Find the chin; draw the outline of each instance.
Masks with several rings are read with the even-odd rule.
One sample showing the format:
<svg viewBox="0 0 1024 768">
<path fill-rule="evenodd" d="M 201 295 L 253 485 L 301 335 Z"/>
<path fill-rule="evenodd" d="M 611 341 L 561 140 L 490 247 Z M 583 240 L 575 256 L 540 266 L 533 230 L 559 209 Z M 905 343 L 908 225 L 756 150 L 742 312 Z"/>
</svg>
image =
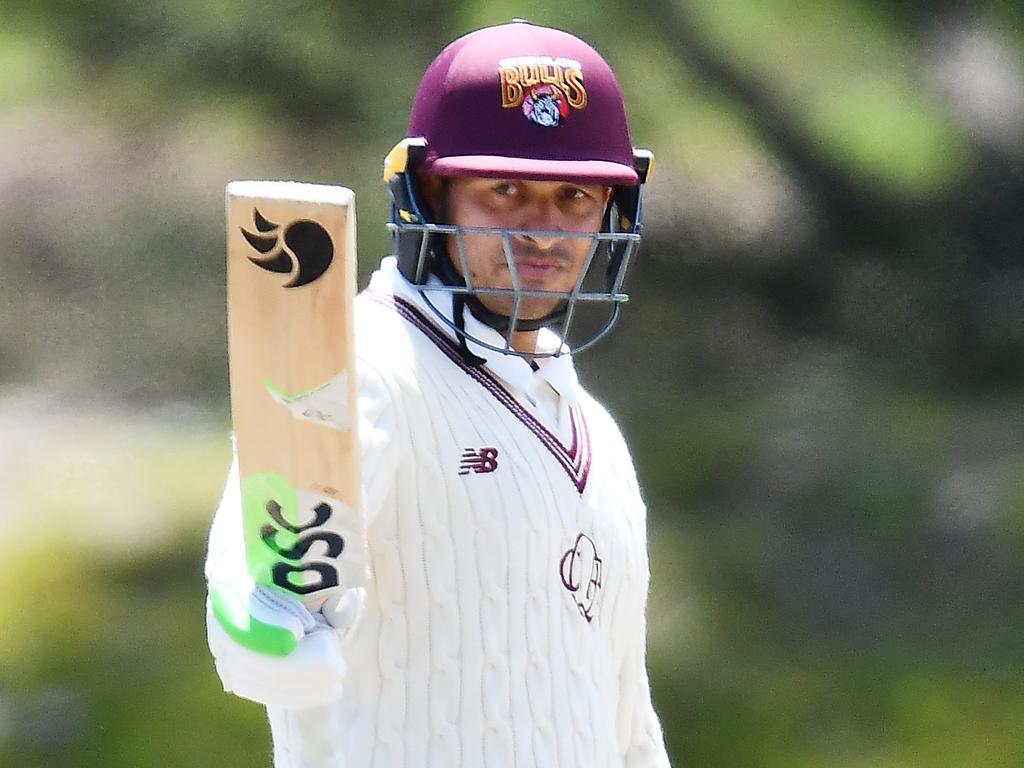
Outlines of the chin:
<svg viewBox="0 0 1024 768">
<path fill-rule="evenodd" d="M 553 312 L 558 308 L 558 302 L 549 302 L 542 306 L 527 303 L 521 306 L 520 317 L 521 320 L 536 320 L 547 316 Z"/>
<path fill-rule="evenodd" d="M 545 317 L 555 310 L 558 306 L 558 301 L 545 302 L 539 306 L 536 302 L 525 300 L 520 306 L 519 321 L 532 321 Z M 507 317 L 511 316 L 514 306 L 512 302 L 503 302 L 499 305 L 494 304 L 484 301 L 484 306 L 490 311 Z"/>
</svg>

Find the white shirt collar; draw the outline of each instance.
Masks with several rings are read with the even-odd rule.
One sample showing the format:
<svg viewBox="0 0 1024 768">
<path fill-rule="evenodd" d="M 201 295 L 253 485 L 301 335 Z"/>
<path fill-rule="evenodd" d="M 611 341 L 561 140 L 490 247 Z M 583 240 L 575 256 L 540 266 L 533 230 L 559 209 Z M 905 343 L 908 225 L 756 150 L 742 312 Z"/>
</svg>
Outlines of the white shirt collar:
<svg viewBox="0 0 1024 768">
<path fill-rule="evenodd" d="M 540 379 L 547 382 L 558 394 L 570 403 L 577 402 L 578 381 L 571 354 L 554 331 L 543 327 L 538 334 L 538 350 L 553 351 L 561 345 L 565 351 L 560 356 L 535 359 L 539 369 L 535 372 L 526 360 L 516 355 L 498 352 L 479 345 L 467 338 L 467 345 L 471 352 L 484 359 L 486 367 L 502 379 L 521 391 L 529 391 L 531 382 Z M 394 255 L 383 258 L 378 269 L 372 276 L 369 287 L 375 291 L 397 295 L 413 303 L 428 316 L 435 319 L 439 311 L 447 320 L 452 321 L 452 294 L 445 292 L 425 290 L 429 295 L 429 303 L 419 288 L 409 283 L 400 272 Z M 505 338 L 498 332 L 481 322 L 467 310 L 465 314 L 465 329 L 467 334 L 499 348 L 505 345 Z M 435 322 L 447 335 L 455 339 L 455 331 L 443 322 Z"/>
</svg>

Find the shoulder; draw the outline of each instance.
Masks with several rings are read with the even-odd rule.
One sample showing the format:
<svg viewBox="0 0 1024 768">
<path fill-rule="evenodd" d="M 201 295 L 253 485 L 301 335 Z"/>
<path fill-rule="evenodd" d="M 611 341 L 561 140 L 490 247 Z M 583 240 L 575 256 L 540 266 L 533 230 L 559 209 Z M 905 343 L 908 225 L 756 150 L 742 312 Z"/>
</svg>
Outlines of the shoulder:
<svg viewBox="0 0 1024 768">
<path fill-rule="evenodd" d="M 601 441 L 603 445 L 621 451 L 628 457 L 629 453 L 627 445 L 621 429 L 616 419 L 608 409 L 581 386 L 577 390 L 578 403 L 586 418 L 594 439 Z"/>
<path fill-rule="evenodd" d="M 600 452 L 606 460 L 602 464 L 610 474 L 616 486 L 625 489 L 639 500 L 641 493 L 632 455 L 627 442 L 616 418 L 608 409 L 580 386 L 577 392 L 579 406 L 584 415 L 589 438 L 594 447 L 595 452 Z"/>
<path fill-rule="evenodd" d="M 417 393 L 430 381 L 444 379 L 456 374 L 458 369 L 452 363 L 450 351 L 454 346 L 442 329 L 410 300 L 392 293 L 368 289 L 357 296 L 355 304 L 355 337 L 356 356 L 361 381 L 369 377 L 388 381 L 396 395 Z"/>
<path fill-rule="evenodd" d="M 396 311 L 389 295 L 366 290 L 358 295 L 355 302 L 355 354 L 361 390 L 390 390 L 393 397 L 401 387 L 402 383 L 412 380 L 412 367 L 415 356 L 413 347 L 414 341 L 402 316 Z"/>
<path fill-rule="evenodd" d="M 402 311 L 401 300 L 391 294 L 367 288 L 356 297 L 355 306 L 355 331 L 357 354 L 368 357 L 383 354 L 386 350 L 381 348 L 381 344 L 400 343 L 409 338 L 409 325 Z"/>
</svg>

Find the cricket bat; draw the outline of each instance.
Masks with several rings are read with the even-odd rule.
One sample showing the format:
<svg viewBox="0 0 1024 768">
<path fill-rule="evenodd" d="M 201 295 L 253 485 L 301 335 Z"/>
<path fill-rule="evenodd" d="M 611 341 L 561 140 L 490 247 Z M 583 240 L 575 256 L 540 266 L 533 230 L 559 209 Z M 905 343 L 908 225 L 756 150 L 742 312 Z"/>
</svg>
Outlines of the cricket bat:
<svg viewBox="0 0 1024 768">
<path fill-rule="evenodd" d="M 229 373 L 232 420 L 239 467 L 246 566 L 253 582 L 298 595 L 312 612 L 341 591 L 364 584 L 367 560 L 361 504 L 356 377 L 354 361 L 353 306 L 356 288 L 356 221 L 353 191 L 342 187 L 278 181 L 234 181 L 226 187 Z M 239 625 L 231 634 L 248 646 L 270 653 L 287 653 L 294 644 L 260 632 L 237 606 L 220 605 L 222 624 Z"/>
</svg>

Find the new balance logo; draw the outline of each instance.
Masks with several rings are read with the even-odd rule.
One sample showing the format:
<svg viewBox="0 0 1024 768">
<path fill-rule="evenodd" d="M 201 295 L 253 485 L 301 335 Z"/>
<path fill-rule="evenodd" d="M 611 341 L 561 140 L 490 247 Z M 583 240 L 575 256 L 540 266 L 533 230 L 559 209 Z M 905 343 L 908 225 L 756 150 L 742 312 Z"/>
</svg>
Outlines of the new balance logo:
<svg viewBox="0 0 1024 768">
<path fill-rule="evenodd" d="M 477 474 L 494 472 L 497 468 L 498 449 L 489 447 L 479 449 L 467 448 L 463 452 L 459 469 L 459 475 L 466 475 L 472 472 Z"/>
</svg>

